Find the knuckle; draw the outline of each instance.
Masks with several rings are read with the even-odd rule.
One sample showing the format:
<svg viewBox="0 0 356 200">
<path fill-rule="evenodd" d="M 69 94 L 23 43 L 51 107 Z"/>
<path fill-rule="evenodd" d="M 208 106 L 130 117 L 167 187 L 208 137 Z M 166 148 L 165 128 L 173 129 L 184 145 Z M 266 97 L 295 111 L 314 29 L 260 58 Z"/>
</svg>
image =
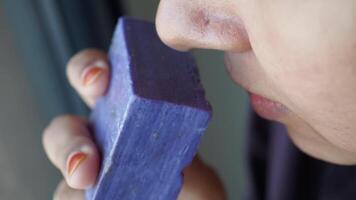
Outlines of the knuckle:
<svg viewBox="0 0 356 200">
<path fill-rule="evenodd" d="M 106 60 L 106 55 L 103 51 L 96 49 L 91 48 L 87 49 L 84 49 L 77 53 L 68 61 L 66 69 L 66 73 L 70 83 L 73 87 L 76 87 L 77 80 L 83 70 L 89 63 L 99 59 L 102 60 Z"/>
<path fill-rule="evenodd" d="M 53 119 L 45 130 L 42 136 L 42 142 L 46 153 L 50 161 L 58 168 L 62 171 L 65 169 L 66 161 L 68 154 L 74 149 L 80 146 L 89 142 L 90 144 L 90 140 L 89 136 L 87 128 L 86 130 L 85 120 L 80 117 L 76 116 L 68 115 L 63 115 L 57 117 Z"/>
<path fill-rule="evenodd" d="M 96 57 L 105 56 L 105 53 L 97 49 L 91 48 L 89 48 L 87 49 L 82 50 L 77 53 L 68 61 L 67 66 L 67 72 L 69 73 L 73 71 L 74 70 L 79 67 L 79 64 L 77 63 L 86 63 L 80 61 L 91 59 Z"/>
<path fill-rule="evenodd" d="M 52 120 L 51 125 L 54 125 L 55 126 L 59 124 L 64 124 L 81 123 L 82 121 L 82 119 L 80 117 L 72 115 L 62 115 L 57 117 Z"/>
<path fill-rule="evenodd" d="M 86 49 L 82 50 L 78 52 L 73 56 L 70 59 L 67 64 L 67 69 L 69 70 L 75 67 L 77 66 L 75 65 L 77 62 L 77 61 L 82 59 L 84 55 L 85 56 L 89 54 L 95 50 L 93 49 Z"/>
<path fill-rule="evenodd" d="M 53 134 L 56 134 L 56 132 L 59 128 L 59 127 L 64 125 L 67 124 L 73 124 L 83 123 L 83 119 L 80 118 L 80 117 L 69 115 L 63 115 L 61 116 L 55 117 L 44 130 L 42 136 L 42 142 L 44 146 L 50 141 L 53 136 Z"/>
</svg>

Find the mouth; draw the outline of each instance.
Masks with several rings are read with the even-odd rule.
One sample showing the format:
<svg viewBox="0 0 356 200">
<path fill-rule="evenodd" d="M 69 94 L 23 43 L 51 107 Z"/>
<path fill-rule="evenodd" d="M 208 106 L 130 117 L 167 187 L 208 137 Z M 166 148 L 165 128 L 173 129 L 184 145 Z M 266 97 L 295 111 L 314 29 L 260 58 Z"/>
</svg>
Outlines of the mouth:
<svg viewBox="0 0 356 200">
<path fill-rule="evenodd" d="M 248 92 L 249 94 L 251 104 L 256 113 L 263 118 L 270 120 L 276 120 L 280 119 L 288 113 L 288 108 L 284 106 L 284 105 L 280 103 L 266 98 L 257 94 L 252 93 Z"/>
</svg>

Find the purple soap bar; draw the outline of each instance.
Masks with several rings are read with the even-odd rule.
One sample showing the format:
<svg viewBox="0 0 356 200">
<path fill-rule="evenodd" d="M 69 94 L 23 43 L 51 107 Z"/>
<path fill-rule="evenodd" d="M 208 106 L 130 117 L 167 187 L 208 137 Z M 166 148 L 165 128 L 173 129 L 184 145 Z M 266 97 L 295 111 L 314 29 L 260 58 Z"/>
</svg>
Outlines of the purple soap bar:
<svg viewBox="0 0 356 200">
<path fill-rule="evenodd" d="M 101 170 L 95 186 L 86 192 L 86 200 L 176 200 L 182 185 L 182 170 L 191 162 L 197 151 L 198 145 L 211 117 L 211 107 L 205 98 L 205 94 L 200 82 L 196 65 L 192 56 L 188 53 L 184 53 L 173 50 L 163 44 L 158 37 L 154 25 L 150 23 L 130 18 L 121 18 L 115 31 L 109 54 L 109 59 L 112 67 L 110 85 L 106 95 L 99 100 L 90 118 L 95 140 L 101 151 L 102 155 Z"/>
</svg>

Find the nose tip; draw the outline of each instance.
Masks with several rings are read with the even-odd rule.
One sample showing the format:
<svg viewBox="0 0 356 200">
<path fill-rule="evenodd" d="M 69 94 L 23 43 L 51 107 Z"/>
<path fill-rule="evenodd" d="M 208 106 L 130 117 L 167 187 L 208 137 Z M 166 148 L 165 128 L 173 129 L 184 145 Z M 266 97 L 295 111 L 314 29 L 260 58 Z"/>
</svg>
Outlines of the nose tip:
<svg viewBox="0 0 356 200">
<path fill-rule="evenodd" d="M 195 5 L 192 3 L 184 3 L 185 0 L 161 1 L 156 18 L 156 23 L 157 31 L 162 41 L 169 46 L 178 50 L 185 51 L 194 48 L 214 49 L 228 51 L 240 52 L 248 50 L 251 48 L 246 30 L 241 19 L 238 15 L 224 7 L 224 9 L 218 8 L 215 9 L 200 5 Z"/>
</svg>

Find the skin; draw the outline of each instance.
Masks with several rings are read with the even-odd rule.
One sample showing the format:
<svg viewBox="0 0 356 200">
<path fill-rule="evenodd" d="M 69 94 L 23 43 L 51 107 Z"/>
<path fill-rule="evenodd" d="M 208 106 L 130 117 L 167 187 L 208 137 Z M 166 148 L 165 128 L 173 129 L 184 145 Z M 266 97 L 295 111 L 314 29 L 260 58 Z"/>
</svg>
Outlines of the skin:
<svg viewBox="0 0 356 200">
<path fill-rule="evenodd" d="M 290 137 L 299 148 L 309 155 L 325 161 L 342 165 L 352 165 L 356 164 L 356 90 L 356 19 L 356 2 L 352 0 L 343 0 L 339 1 L 323 0 L 298 1 L 292 0 L 182 0 L 161 0 L 156 19 L 157 30 L 162 40 L 171 47 L 180 50 L 187 50 L 193 48 L 206 48 L 226 51 L 226 64 L 229 75 L 236 83 L 249 91 L 279 103 L 284 107 L 285 113 L 274 119 L 286 125 Z M 66 181 L 61 183 L 55 195 L 56 199 L 83 199 L 83 192 L 75 189 L 84 189 L 94 183 L 98 169 L 99 156 L 95 146 L 90 137 L 85 120 L 72 116 L 64 116 L 54 120 L 45 131 L 43 140 L 46 151 L 51 161 L 62 171 Z M 193 200 L 225 199 L 224 191 L 215 173 L 198 158 L 185 172 L 184 186 L 179 198 Z M 81 74 L 88 64 L 97 60 L 106 61 L 105 54 L 96 50 L 87 50 L 76 55 L 68 64 L 68 75 L 70 82 L 89 106 L 93 106 L 96 99 L 104 93 L 108 80 L 109 66 L 93 84 L 83 86 L 81 79 Z M 66 160 L 69 154 L 85 145 L 88 157 L 75 172 L 75 176 L 69 177 L 66 172 Z"/>
</svg>

